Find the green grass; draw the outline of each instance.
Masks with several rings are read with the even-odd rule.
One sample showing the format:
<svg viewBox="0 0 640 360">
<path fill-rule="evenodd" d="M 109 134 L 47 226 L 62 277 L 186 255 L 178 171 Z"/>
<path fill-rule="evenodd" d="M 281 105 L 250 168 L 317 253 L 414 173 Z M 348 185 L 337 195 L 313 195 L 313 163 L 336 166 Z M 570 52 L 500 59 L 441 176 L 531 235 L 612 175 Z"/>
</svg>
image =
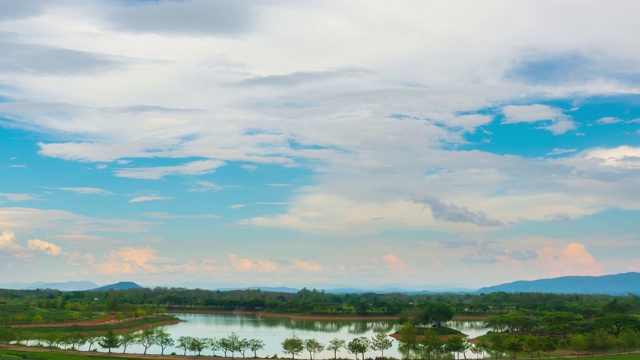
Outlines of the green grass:
<svg viewBox="0 0 640 360">
<path fill-rule="evenodd" d="M 109 324 L 90 326 L 71 326 L 32 328 L 22 328 L 26 333 L 35 334 L 41 334 L 65 332 L 69 333 L 72 332 L 101 332 L 110 330 L 134 328 L 143 325 L 152 324 L 175 319 L 175 317 L 166 315 L 162 316 L 157 316 L 141 318 L 133 321 L 129 321 L 121 323 Z"/>
<path fill-rule="evenodd" d="M 64 360 L 68 359 L 79 360 L 102 360 L 113 359 L 115 358 L 107 355 L 93 355 L 75 354 L 51 352 L 36 352 L 20 351 L 0 348 L 0 359 L 13 359 L 36 360 Z M 124 360 L 129 359 L 133 360 L 137 358 L 119 357 L 115 359 Z"/>
<path fill-rule="evenodd" d="M 22 351 L 0 348 L 0 359 L 15 359 L 38 360 L 63 360 L 67 359 L 80 360 L 100 360 L 113 359 L 113 357 L 96 355 L 69 354 L 65 354 L 53 352 L 38 352 Z M 117 358 L 120 359 L 128 359 L 126 358 Z"/>
</svg>

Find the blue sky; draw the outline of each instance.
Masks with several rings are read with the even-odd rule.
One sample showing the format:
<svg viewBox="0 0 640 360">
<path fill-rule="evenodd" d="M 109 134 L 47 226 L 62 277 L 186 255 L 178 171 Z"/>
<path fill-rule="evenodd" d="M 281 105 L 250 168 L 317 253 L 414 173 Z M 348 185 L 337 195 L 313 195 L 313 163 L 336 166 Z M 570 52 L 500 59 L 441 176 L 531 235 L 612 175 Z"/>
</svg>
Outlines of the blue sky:
<svg viewBox="0 0 640 360">
<path fill-rule="evenodd" d="M 127 279 L 144 285 L 279 286 L 330 288 L 342 286 L 428 288 L 443 286 L 476 288 L 503 282 L 570 275 L 600 275 L 640 270 L 640 53 L 630 34 L 640 33 L 637 1 L 585 2 L 493 1 L 399 2 L 341 1 L 314 2 L 160 1 L 149 2 L 0 0 L 0 204 L 0 283 L 45 281 L 90 280 L 103 284 Z"/>
</svg>

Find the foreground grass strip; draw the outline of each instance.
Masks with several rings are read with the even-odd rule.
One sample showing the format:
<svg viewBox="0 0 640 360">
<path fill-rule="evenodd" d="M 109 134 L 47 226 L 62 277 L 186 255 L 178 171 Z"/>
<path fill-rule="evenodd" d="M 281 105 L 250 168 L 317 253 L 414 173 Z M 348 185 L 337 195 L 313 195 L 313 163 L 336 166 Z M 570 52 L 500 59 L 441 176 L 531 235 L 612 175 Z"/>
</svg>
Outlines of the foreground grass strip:
<svg viewBox="0 0 640 360">
<path fill-rule="evenodd" d="M 4 349 L 0 348 L 0 359 L 12 359 L 35 360 L 63 360 L 67 359 L 76 360 L 102 360 L 113 359 L 115 358 L 121 360 L 138 360 L 141 358 L 131 357 L 123 357 L 111 355 L 87 353 L 83 354 L 73 354 L 64 352 L 38 352 L 22 351 L 10 349 Z"/>
</svg>

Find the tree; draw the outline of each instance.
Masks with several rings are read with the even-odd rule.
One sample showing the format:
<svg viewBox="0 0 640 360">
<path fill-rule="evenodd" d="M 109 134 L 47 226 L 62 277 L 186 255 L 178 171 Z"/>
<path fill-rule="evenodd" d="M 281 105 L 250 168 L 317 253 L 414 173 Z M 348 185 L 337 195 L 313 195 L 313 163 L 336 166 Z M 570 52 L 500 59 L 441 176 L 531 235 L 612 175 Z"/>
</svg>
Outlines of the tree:
<svg viewBox="0 0 640 360">
<path fill-rule="evenodd" d="M 637 348 L 640 341 L 640 334 L 632 329 L 626 328 L 620 333 L 619 338 L 626 350 L 629 354 L 635 348 Z"/>
<path fill-rule="evenodd" d="M 242 355 L 243 358 L 245 358 L 245 353 L 250 347 L 250 343 L 248 339 L 244 338 L 243 338 L 238 341 L 238 346 L 237 346 L 239 351 Z"/>
<path fill-rule="evenodd" d="M 324 350 L 324 345 L 319 342 L 318 340 L 314 339 L 306 339 L 304 342 L 304 346 L 307 351 L 309 352 L 310 358 L 310 359 L 314 359 L 317 352 L 322 352 L 320 351 Z"/>
<path fill-rule="evenodd" d="M 242 350 L 241 345 L 241 341 L 238 335 L 234 332 L 233 332 L 225 339 L 227 339 L 227 343 L 228 349 L 232 354 L 232 358 L 234 358 L 234 356 L 235 352 L 239 352 Z"/>
<path fill-rule="evenodd" d="M 137 336 L 135 334 L 131 333 L 125 333 L 119 336 L 119 342 L 120 344 L 123 348 L 123 353 L 127 352 L 126 351 L 127 346 L 133 343 L 137 340 Z"/>
<path fill-rule="evenodd" d="M 168 333 L 163 329 L 159 329 L 155 332 L 154 337 L 154 343 L 160 346 L 161 348 L 161 355 L 165 354 L 164 353 L 164 351 L 168 346 L 172 346 L 176 343 L 175 342 L 169 333 Z"/>
<path fill-rule="evenodd" d="M 441 327 L 444 322 L 450 321 L 453 317 L 455 313 L 455 308 L 449 304 L 437 302 L 433 302 L 428 304 L 420 315 L 419 321 L 424 324 L 433 324 L 437 327 Z"/>
<path fill-rule="evenodd" d="M 145 356 L 149 347 L 156 343 L 156 339 L 154 330 L 150 328 L 148 329 L 143 330 L 143 332 L 138 335 L 138 343 L 143 346 Z"/>
<path fill-rule="evenodd" d="M 282 342 L 283 352 L 286 354 L 290 354 L 292 355 L 292 359 L 295 359 L 295 355 L 300 354 L 304 349 L 304 345 L 302 340 L 297 337 L 298 336 L 293 335 L 292 337 L 288 338 L 287 338 Z"/>
<path fill-rule="evenodd" d="M 331 340 L 327 346 L 327 350 L 332 350 L 334 353 L 334 359 L 337 359 L 337 353 L 340 349 L 345 347 L 346 343 L 344 340 L 336 338 L 335 338 Z"/>
<path fill-rule="evenodd" d="M 120 345 L 118 336 L 115 335 L 112 330 L 109 330 L 101 339 L 98 343 L 102 348 L 106 348 L 108 349 L 108 353 L 111 353 L 111 349 L 114 348 L 118 348 Z"/>
<path fill-rule="evenodd" d="M 366 337 L 359 337 L 354 339 L 346 345 L 347 349 L 350 353 L 355 355 L 357 360 L 358 354 L 362 354 L 362 359 L 364 360 L 365 353 L 369 349 L 370 343 L 369 339 Z"/>
<path fill-rule="evenodd" d="M 418 341 L 417 345 L 425 351 L 426 351 L 429 357 L 434 353 L 438 358 L 443 351 L 445 346 L 445 342 L 431 329 L 426 329 L 423 334 L 423 335 Z"/>
<path fill-rule="evenodd" d="M 189 348 L 191 341 L 192 337 L 188 336 L 180 336 L 177 341 L 178 347 L 185 350 L 183 356 L 186 356 L 186 352 Z M 225 356 L 226 358 L 226 354 L 225 352 Z"/>
<path fill-rule="evenodd" d="M 215 356 L 216 351 L 220 350 L 221 346 L 220 345 L 220 341 L 215 338 L 209 338 L 207 341 L 208 348 L 212 350 L 212 356 Z"/>
<path fill-rule="evenodd" d="M 249 342 L 249 348 L 254 354 L 254 358 L 257 358 L 257 351 L 263 349 L 265 346 L 265 342 L 259 339 L 250 339 Z"/>
<path fill-rule="evenodd" d="M 189 350 L 194 352 L 194 356 L 196 352 L 198 356 L 200 356 L 202 351 L 208 343 L 207 339 L 201 338 L 197 338 L 193 337 L 189 340 L 191 340 L 189 344 Z"/>
<path fill-rule="evenodd" d="M 557 345 L 554 339 L 548 336 L 547 336 L 543 338 L 542 343 L 542 350 L 547 352 L 547 357 L 551 356 L 550 355 L 550 352 L 556 350 L 557 346 Z"/>
<path fill-rule="evenodd" d="M 93 333 L 86 334 L 86 342 L 89 344 L 88 349 L 87 351 L 91 351 L 91 347 L 97 342 L 98 342 L 99 338 L 96 334 L 92 332 Z"/>
<path fill-rule="evenodd" d="M 505 345 L 506 350 L 511 351 L 513 354 L 515 359 L 517 358 L 517 354 L 518 352 L 523 350 L 523 344 L 520 337 L 518 336 L 509 336 L 506 342 L 506 347 Z"/>
<path fill-rule="evenodd" d="M 11 328 L 3 327 L 1 328 L 0 329 L 0 343 L 3 343 L 8 347 L 11 341 L 15 340 L 15 335 Z"/>
<path fill-rule="evenodd" d="M 384 350 L 390 349 L 393 345 L 392 339 L 391 341 L 385 332 L 381 332 L 372 337 L 371 345 L 371 349 L 375 351 L 381 351 L 381 356 L 384 360 Z"/>
<path fill-rule="evenodd" d="M 447 351 L 456 353 L 458 359 L 459 357 L 459 353 L 463 353 L 466 360 L 465 351 L 469 348 L 468 343 L 465 338 L 458 335 L 455 335 L 448 338 L 445 343 L 445 348 Z"/>
<path fill-rule="evenodd" d="M 397 332 L 399 336 L 398 340 L 400 343 L 400 350 L 404 350 L 408 352 L 410 357 L 411 351 L 415 352 L 417 349 L 417 329 L 413 324 L 409 322 L 405 322 L 401 328 Z"/>
<path fill-rule="evenodd" d="M 87 336 L 79 332 L 75 332 L 71 334 L 70 335 L 69 339 L 72 346 L 74 348 L 78 351 L 79 351 L 79 349 L 80 345 L 87 341 Z"/>
</svg>

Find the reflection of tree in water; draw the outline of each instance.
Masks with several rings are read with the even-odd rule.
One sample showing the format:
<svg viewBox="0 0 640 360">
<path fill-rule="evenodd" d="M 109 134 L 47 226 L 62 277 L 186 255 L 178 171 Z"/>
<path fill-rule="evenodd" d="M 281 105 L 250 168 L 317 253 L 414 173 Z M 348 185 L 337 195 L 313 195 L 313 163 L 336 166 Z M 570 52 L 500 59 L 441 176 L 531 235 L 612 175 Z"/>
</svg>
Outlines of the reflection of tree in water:
<svg viewBox="0 0 640 360">
<path fill-rule="evenodd" d="M 332 333 L 339 332 L 345 328 L 348 333 L 357 335 L 366 333 L 372 330 L 375 332 L 392 332 L 394 328 L 395 322 L 391 321 L 324 321 L 300 319 L 266 317 L 259 320 L 260 321 L 251 320 L 251 326 L 272 328 L 273 327 L 283 327 L 292 330 L 301 330 L 323 332 Z"/>
<path fill-rule="evenodd" d="M 485 321 L 451 321 L 445 324 L 445 326 L 452 328 L 454 328 L 462 331 L 462 330 L 466 329 L 481 330 L 487 329 L 487 327 L 484 322 Z"/>
</svg>

